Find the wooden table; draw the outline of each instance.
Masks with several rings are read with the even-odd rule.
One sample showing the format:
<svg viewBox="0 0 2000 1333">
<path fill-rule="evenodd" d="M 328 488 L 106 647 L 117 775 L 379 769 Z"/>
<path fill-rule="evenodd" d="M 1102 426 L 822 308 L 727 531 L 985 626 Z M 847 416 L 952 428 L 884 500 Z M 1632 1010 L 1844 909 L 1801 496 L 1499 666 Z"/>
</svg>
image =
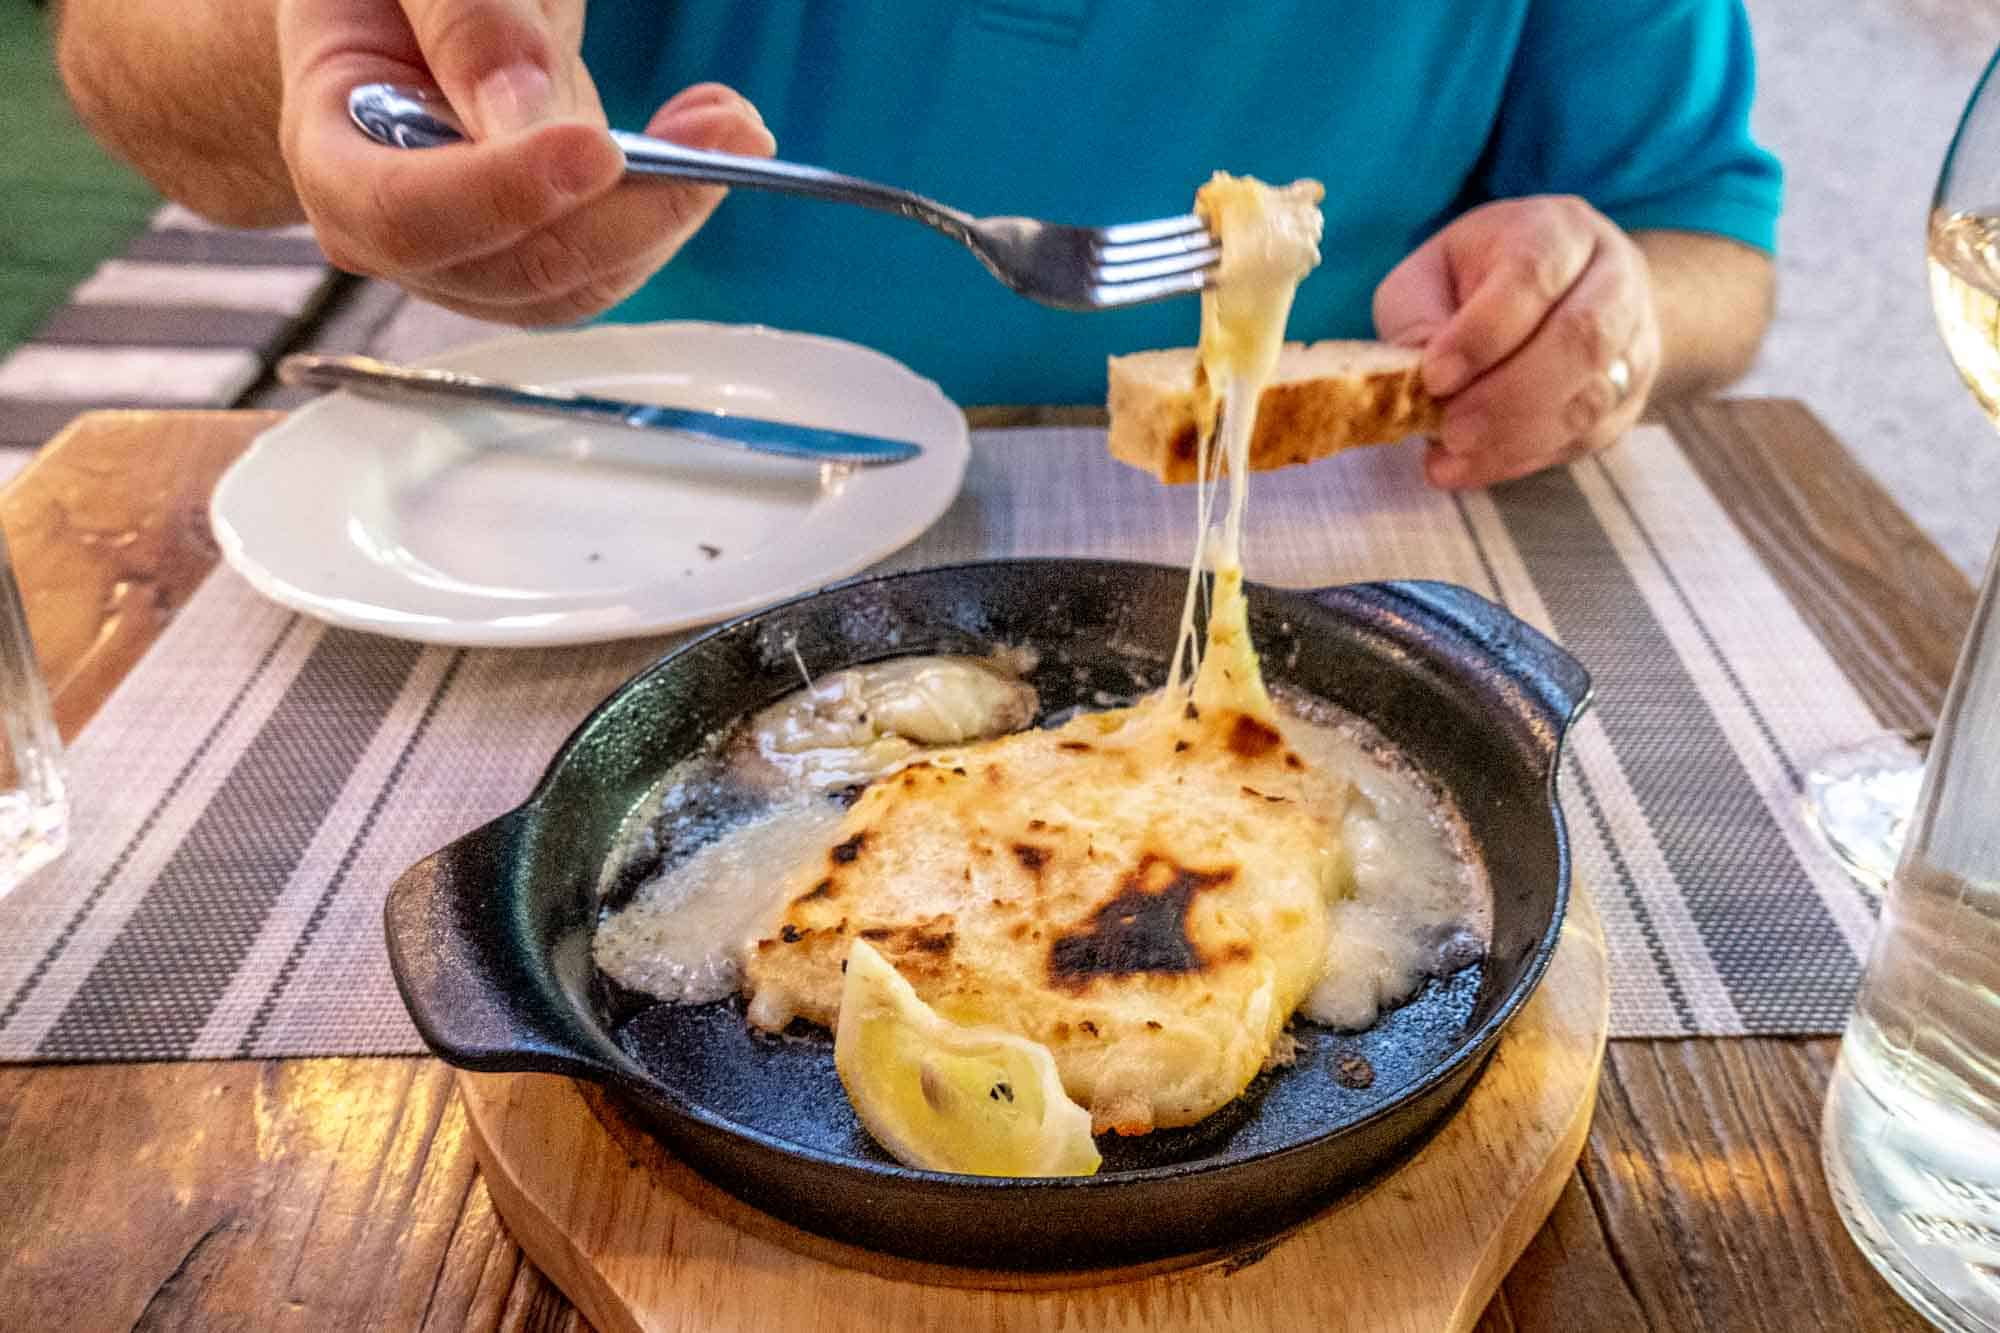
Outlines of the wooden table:
<svg viewBox="0 0 2000 1333">
<path fill-rule="evenodd" d="M 448 1069 L 430 1058 L 340 1059 L 0 1068 L 0 1328 L 576 1328 L 583 1322 L 509 1241 L 478 1178 Z M 1834 1040 L 1692 1040 L 1612 1042 L 1589 1144 L 1556 1210 L 1491 1303 L 1481 1329 L 1921 1329 L 1850 1243 L 1828 1197 L 1816 1150 L 1819 1107 L 1836 1052 Z M 219 473 L 274 416 L 261 413 L 102 413 L 81 419 L 0 496 L 0 509 L 64 732 L 81 727 L 214 563 L 205 502 Z M 1784 400 L 1696 403 L 1666 419 L 1702 473 L 1888 726 L 1921 729 L 1934 717 L 1974 600 L 1971 586 L 1801 405 Z"/>
</svg>

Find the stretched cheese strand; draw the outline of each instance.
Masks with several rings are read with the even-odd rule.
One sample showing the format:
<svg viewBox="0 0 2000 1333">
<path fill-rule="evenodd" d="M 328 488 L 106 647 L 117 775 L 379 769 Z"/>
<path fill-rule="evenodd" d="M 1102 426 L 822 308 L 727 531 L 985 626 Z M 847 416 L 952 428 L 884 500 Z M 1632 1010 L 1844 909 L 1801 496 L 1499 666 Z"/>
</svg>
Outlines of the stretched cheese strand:
<svg viewBox="0 0 2000 1333">
<path fill-rule="evenodd" d="M 1197 194 L 1195 209 L 1217 236 L 1223 252 L 1216 281 L 1203 295 L 1197 383 L 1197 539 L 1169 681 L 1181 690 L 1240 695 L 1259 713 L 1269 712 L 1249 640 L 1241 590 L 1241 541 L 1248 496 L 1249 448 L 1261 395 L 1275 372 L 1297 283 L 1319 262 L 1321 185 L 1307 179 L 1276 189 L 1253 178 L 1216 174 Z M 1209 619 L 1208 649 L 1201 656 L 1199 675 L 1190 669 L 1190 657 L 1196 654 L 1195 609 L 1211 567 L 1217 582 Z M 1228 470 L 1228 503 L 1219 539 L 1213 529 L 1216 473 Z"/>
</svg>

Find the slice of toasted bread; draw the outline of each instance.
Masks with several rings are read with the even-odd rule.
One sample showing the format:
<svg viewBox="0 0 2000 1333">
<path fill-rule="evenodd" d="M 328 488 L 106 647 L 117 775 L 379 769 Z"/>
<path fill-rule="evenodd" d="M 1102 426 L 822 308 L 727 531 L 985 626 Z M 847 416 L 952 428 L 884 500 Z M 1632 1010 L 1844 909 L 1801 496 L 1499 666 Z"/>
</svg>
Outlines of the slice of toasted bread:
<svg viewBox="0 0 2000 1333">
<path fill-rule="evenodd" d="M 1311 461 L 1356 445 L 1391 442 L 1438 428 L 1440 408 L 1420 384 L 1421 350 L 1362 341 L 1329 341 L 1284 346 L 1275 376 L 1262 395 L 1249 452 L 1251 470 L 1265 470 Z M 1142 352 L 1109 359 L 1109 449 L 1113 456 L 1172 484 L 1197 480 L 1198 394 L 1196 350 L 1186 348 Z"/>
</svg>

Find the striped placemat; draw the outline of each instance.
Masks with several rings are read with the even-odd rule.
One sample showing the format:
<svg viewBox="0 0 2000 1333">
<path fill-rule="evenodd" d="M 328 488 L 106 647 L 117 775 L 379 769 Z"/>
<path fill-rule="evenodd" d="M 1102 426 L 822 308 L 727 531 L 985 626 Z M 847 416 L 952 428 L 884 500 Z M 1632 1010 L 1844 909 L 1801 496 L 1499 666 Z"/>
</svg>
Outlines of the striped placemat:
<svg viewBox="0 0 2000 1333">
<path fill-rule="evenodd" d="M 0 462 L 22 460 L 84 410 L 113 407 L 202 408 L 231 406 L 252 387 L 337 277 L 306 226 L 255 232 L 216 227 L 176 204 L 162 207 L 121 256 L 103 262 L 0 366 Z"/>
<path fill-rule="evenodd" d="M 430 649 L 323 626 L 262 601 L 231 573 L 214 574 L 72 748 L 76 846 L 56 867 L 0 904 L 0 1059 L 87 1060 L 402 1052 L 420 1049 L 391 983 L 379 926 L 385 888 L 412 861 L 521 800 L 561 739 L 592 705 L 672 641 L 531 652 Z M 1594 889 L 1610 943 L 1614 1036 L 1834 1032 L 1843 1023 L 1871 922 L 1871 902 L 1808 838 L 1790 813 L 1806 756 L 1874 731 L 1871 714 L 1662 430 L 1644 427 L 1612 454 L 1490 492 L 1454 498 L 1421 486 L 1413 446 L 1368 450 L 1257 480 L 1247 561 L 1254 579 L 1300 587 L 1388 577 L 1445 578 L 1495 598 L 1555 635 L 1594 671 L 1598 703 L 1575 733 L 1563 785 L 1580 877 Z M 981 431 L 964 495 L 930 533 L 887 563 L 894 568 L 980 557 L 1066 553 L 1183 562 L 1191 539 L 1192 497 L 1108 461 L 1100 430 Z"/>
</svg>

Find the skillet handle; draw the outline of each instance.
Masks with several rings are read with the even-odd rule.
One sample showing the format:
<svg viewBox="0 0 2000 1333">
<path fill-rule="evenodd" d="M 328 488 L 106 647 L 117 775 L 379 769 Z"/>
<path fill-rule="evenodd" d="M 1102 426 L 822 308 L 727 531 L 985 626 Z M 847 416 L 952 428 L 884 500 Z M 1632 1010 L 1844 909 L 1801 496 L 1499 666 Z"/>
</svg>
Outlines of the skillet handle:
<svg viewBox="0 0 2000 1333">
<path fill-rule="evenodd" d="M 409 869 L 393 885 L 385 906 L 385 931 L 393 974 L 412 1019 L 427 1044 L 445 1062 L 465 1069 L 493 1072 L 552 1072 L 601 1081 L 618 1077 L 621 1054 L 569 1017 L 574 1007 L 547 966 L 546 950 L 524 940 L 524 923 L 503 890 L 520 859 L 527 826 L 524 810 L 516 810 L 462 837 Z"/>
<path fill-rule="evenodd" d="M 1375 619 L 1384 613 L 1420 622 L 1476 647 L 1482 659 L 1493 662 L 1502 678 L 1517 691 L 1536 719 L 1546 725 L 1538 735 L 1547 771 L 1553 774 L 1567 730 L 1590 703 L 1593 691 L 1590 673 L 1562 647 L 1512 612 L 1457 584 L 1425 580 L 1398 580 L 1321 589 L 1311 595 L 1323 605 Z"/>
</svg>

